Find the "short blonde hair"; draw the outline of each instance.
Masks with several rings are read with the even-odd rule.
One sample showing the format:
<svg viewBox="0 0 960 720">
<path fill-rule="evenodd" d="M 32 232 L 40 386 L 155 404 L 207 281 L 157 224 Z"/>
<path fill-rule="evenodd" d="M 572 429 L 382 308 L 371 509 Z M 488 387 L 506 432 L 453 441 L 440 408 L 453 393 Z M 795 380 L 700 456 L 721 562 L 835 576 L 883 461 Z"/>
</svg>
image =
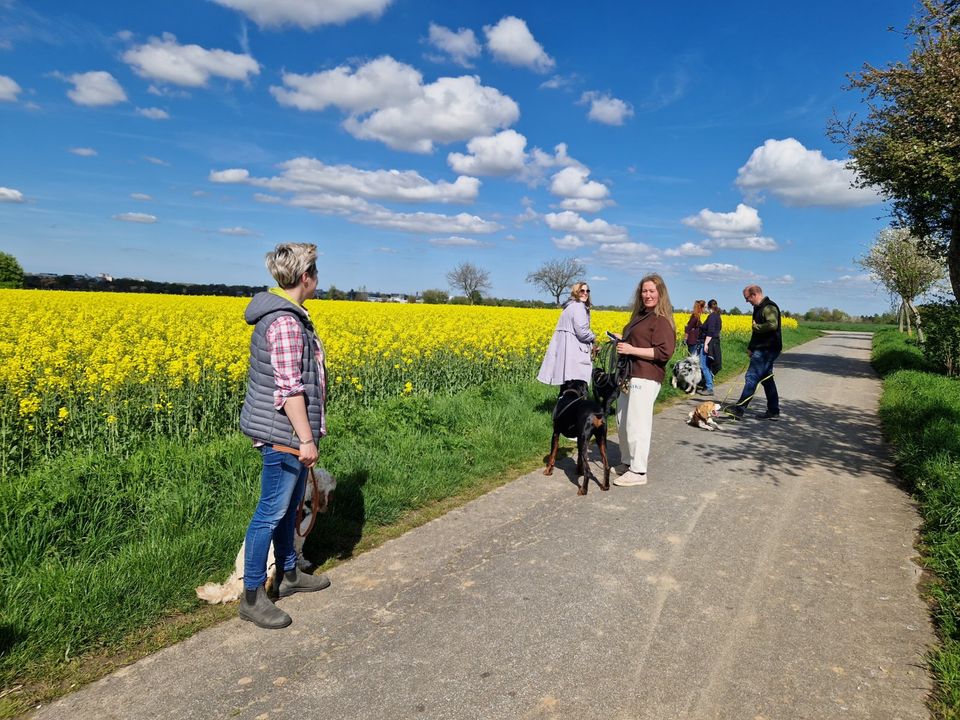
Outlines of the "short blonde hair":
<svg viewBox="0 0 960 720">
<path fill-rule="evenodd" d="M 268 270 L 281 288 L 288 289 L 296 286 L 305 272 L 314 278 L 317 273 L 316 263 L 317 257 L 317 249 L 315 244 L 309 243 L 283 243 L 276 246 L 274 250 L 267 253 L 265 263 Z"/>
</svg>

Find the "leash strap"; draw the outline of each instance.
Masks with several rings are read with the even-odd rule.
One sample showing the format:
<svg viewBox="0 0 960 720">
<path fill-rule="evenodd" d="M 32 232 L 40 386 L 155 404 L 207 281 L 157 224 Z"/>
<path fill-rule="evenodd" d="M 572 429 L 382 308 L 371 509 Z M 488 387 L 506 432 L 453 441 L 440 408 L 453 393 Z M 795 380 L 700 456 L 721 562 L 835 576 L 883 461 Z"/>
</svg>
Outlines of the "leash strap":
<svg viewBox="0 0 960 720">
<path fill-rule="evenodd" d="M 299 537 L 304 538 L 311 532 L 316 522 L 317 514 L 316 512 L 311 513 L 309 524 L 304 531 L 301 527 L 306 503 L 307 493 L 305 492 L 297 509 L 296 522 L 296 533 Z M 311 484 L 312 491 L 312 497 L 319 498 L 319 486 L 312 466 L 308 473 L 308 479 Z M 274 450 L 299 457 L 299 450 L 292 448 L 293 447 L 273 443 L 272 447 Z"/>
</svg>

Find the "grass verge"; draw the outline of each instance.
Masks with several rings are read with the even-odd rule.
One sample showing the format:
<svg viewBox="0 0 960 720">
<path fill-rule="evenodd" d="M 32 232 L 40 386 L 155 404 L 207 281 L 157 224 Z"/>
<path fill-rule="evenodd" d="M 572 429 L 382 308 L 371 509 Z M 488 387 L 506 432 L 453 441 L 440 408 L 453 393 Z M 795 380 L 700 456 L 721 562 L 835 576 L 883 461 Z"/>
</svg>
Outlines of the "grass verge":
<svg viewBox="0 0 960 720">
<path fill-rule="evenodd" d="M 212 440 L 159 439 L 117 452 L 78 451 L 37 466 L 0 487 L 0 718 L 12 717 L 235 614 L 235 607 L 207 606 L 196 600 L 193 588 L 211 579 L 223 580 L 230 571 L 259 491 L 259 456 L 241 434 L 237 433 Z M 310 558 L 325 568 L 384 542 L 541 465 L 551 434 L 549 419 L 557 389 L 533 382 L 479 386 L 448 396 L 395 398 L 370 408 L 330 413 L 330 435 L 321 445 L 321 463 L 339 479 L 333 509 L 320 519 L 304 550 Z M 724 381 L 746 368 L 745 340 L 724 338 Z M 817 330 L 785 331 L 786 348 L 818 336 Z M 683 395 L 664 382 L 661 401 Z"/>
<path fill-rule="evenodd" d="M 933 618 L 943 645 L 930 653 L 929 660 L 937 687 L 930 706 L 935 718 L 960 719 L 960 429 L 960 380 L 931 372 L 919 349 L 912 340 L 893 330 L 876 334 L 874 343 L 873 365 L 884 378 L 880 414 L 883 430 L 892 445 L 899 474 L 917 499 L 923 519 L 920 549 L 924 563 L 936 576 L 925 590 L 933 607 Z"/>
</svg>

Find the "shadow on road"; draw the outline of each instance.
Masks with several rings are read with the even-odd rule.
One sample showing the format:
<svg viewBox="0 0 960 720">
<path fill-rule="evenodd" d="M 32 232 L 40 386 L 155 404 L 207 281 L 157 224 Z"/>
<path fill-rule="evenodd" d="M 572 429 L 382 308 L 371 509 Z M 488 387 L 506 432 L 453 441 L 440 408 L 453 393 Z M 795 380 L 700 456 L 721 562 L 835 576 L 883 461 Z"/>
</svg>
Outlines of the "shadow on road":
<svg viewBox="0 0 960 720">
<path fill-rule="evenodd" d="M 856 476 L 878 473 L 877 461 L 887 456 L 887 450 L 878 431 L 876 412 L 793 399 L 783 407 L 782 417 L 778 422 L 758 418 L 765 408 L 762 397 L 759 403 L 755 401 L 747 411 L 746 419 L 740 422 L 724 419 L 722 432 L 711 433 L 699 432 L 684 426 L 671 431 L 691 434 L 674 439 L 677 445 L 696 448 L 703 462 L 711 466 L 724 466 L 735 463 L 757 478 L 764 478 L 775 485 L 814 469 L 820 469 L 826 473 L 841 473 Z M 892 473 L 889 481 L 898 484 Z M 661 424 L 661 431 L 671 432 Z"/>
<path fill-rule="evenodd" d="M 854 378 L 876 378 L 877 374 L 867 360 L 860 360 L 832 355 L 812 354 L 793 351 L 780 356 L 776 362 L 776 370 L 795 369 L 824 374 L 833 377 L 840 376 Z"/>
</svg>

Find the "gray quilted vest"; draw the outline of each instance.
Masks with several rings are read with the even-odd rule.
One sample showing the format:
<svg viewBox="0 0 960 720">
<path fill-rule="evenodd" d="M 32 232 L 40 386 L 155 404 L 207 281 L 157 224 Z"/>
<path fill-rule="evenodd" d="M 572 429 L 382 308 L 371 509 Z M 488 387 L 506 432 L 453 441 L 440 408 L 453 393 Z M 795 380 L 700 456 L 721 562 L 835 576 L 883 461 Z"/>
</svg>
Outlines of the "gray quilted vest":
<svg viewBox="0 0 960 720">
<path fill-rule="evenodd" d="M 274 392 L 276 388 L 266 333 L 272 322 L 282 315 L 292 316 L 301 324 L 305 339 L 301 364 L 302 379 L 307 412 L 314 438 L 323 436 L 325 401 L 322 380 L 326 371 L 316 360 L 316 334 L 312 323 L 304 310 L 286 299 L 269 292 L 260 292 L 252 299 L 245 312 L 245 321 L 255 327 L 251 339 L 247 388 L 240 419 L 240 426 L 243 433 L 252 439 L 266 443 L 298 447 L 299 441 L 292 426 L 283 409 L 277 410 L 274 406 Z"/>
</svg>

